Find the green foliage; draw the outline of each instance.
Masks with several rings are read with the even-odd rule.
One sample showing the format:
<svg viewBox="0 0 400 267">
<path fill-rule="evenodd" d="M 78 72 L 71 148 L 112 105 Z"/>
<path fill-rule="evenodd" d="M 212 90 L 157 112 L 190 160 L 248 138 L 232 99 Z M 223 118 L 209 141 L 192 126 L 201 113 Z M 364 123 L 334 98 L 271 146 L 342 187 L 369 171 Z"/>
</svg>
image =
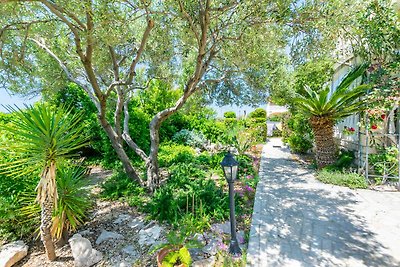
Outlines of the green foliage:
<svg viewBox="0 0 400 267">
<path fill-rule="evenodd" d="M 282 131 L 283 141 L 288 144 L 292 151 L 298 153 L 305 153 L 313 147 L 313 136 L 311 127 L 309 121 L 307 117 L 300 113 L 295 114 L 284 117 L 282 124 Z"/>
<path fill-rule="evenodd" d="M 160 168 L 161 167 L 171 166 L 172 164 L 185 163 L 189 163 L 194 161 L 195 159 L 195 151 L 192 147 L 188 146 L 171 143 L 167 143 L 160 146 L 160 150 L 158 156 Z"/>
<path fill-rule="evenodd" d="M 233 111 L 227 111 L 226 113 L 225 111 L 223 115 L 225 119 L 229 119 L 228 118 L 232 119 L 236 119 L 237 117 L 235 112 Z"/>
<path fill-rule="evenodd" d="M 266 110 L 262 108 L 257 108 L 248 115 L 248 118 L 261 118 L 266 119 L 267 115 Z"/>
<path fill-rule="evenodd" d="M 39 105 L 27 107 L 25 111 L 18 108 L 8 107 L 9 111 L 13 113 L 12 126 L 5 126 L 5 129 L 14 135 L 16 139 L 12 142 L 1 147 L 0 150 L 8 150 L 13 157 L 19 159 L 0 165 L 1 172 L 11 175 L 22 176 L 34 172 L 39 168 L 48 167 L 51 161 L 55 161 L 67 157 L 71 156 L 81 148 L 87 145 L 86 138 L 82 133 L 84 125 L 80 124 L 80 113 L 72 114 L 71 108 L 60 107 L 55 109 L 45 104 L 37 104 Z"/>
<path fill-rule="evenodd" d="M 344 186 L 354 189 L 359 188 L 366 188 L 369 186 L 368 185 L 364 177 L 355 173 L 347 173 L 335 171 L 331 171 L 324 169 L 322 169 L 317 175 L 317 179 L 324 183 L 337 185 Z"/>
<path fill-rule="evenodd" d="M 325 169 L 335 171 L 333 170 L 341 171 L 350 168 L 355 158 L 354 152 L 352 151 L 341 151 L 337 160 L 334 164 L 329 166 L 325 167 Z"/>
<path fill-rule="evenodd" d="M 147 193 L 145 189 L 138 184 L 127 176 L 122 170 L 114 171 L 113 175 L 102 184 L 102 190 L 99 197 L 109 200 L 119 200 L 126 201 L 129 205 L 134 206 L 142 206 L 144 201 L 146 200 Z"/>
<path fill-rule="evenodd" d="M 287 142 L 291 150 L 296 153 L 307 153 L 313 146 L 312 142 L 309 140 L 303 137 L 302 135 L 292 134 L 287 138 Z"/>
<path fill-rule="evenodd" d="M 69 166 L 66 161 L 58 170 L 57 175 L 58 202 L 57 207 L 53 214 L 53 225 L 51 231 L 53 236 L 57 239 L 61 238 L 64 231 L 70 232 L 74 232 L 78 226 L 83 224 L 87 216 L 87 212 L 91 206 L 88 188 L 84 188 L 88 183 L 84 180 L 85 176 L 85 168 L 78 166 Z"/>
<path fill-rule="evenodd" d="M 244 154 L 252 145 L 254 145 L 259 138 L 256 138 L 256 134 L 254 133 L 259 129 L 257 128 L 253 129 L 249 129 L 243 126 L 240 125 L 236 125 L 232 127 L 225 133 L 223 140 L 225 144 L 230 145 L 236 148 L 239 154 L 240 155 Z"/>
<path fill-rule="evenodd" d="M 223 141 L 222 138 L 227 129 L 227 127 L 223 120 L 221 121 L 213 119 L 209 119 L 205 120 L 201 120 L 200 123 L 198 122 L 193 121 L 191 122 L 193 129 L 197 130 L 203 133 L 207 140 L 209 140 L 214 143 L 221 142 Z"/>
<path fill-rule="evenodd" d="M 270 121 L 277 122 L 281 122 L 283 117 L 286 116 L 287 112 L 282 112 L 278 113 L 273 113 L 268 116 L 267 120 Z"/>
<path fill-rule="evenodd" d="M 204 216 L 211 215 L 216 219 L 226 218 L 228 214 L 227 198 L 227 194 L 223 192 L 221 188 L 217 187 L 214 181 L 207 177 L 203 169 L 198 168 L 194 164 L 182 162 L 171 167 L 171 173 L 167 183 L 158 189 L 149 203 L 146 208 L 152 218 L 162 221 L 166 221 L 174 224 L 179 223 L 185 214 L 191 213 L 196 218 L 200 218 Z"/>
<path fill-rule="evenodd" d="M 308 86 L 314 91 L 318 91 L 325 86 L 327 82 L 331 80 L 334 73 L 333 65 L 333 61 L 328 58 L 318 58 L 302 64 L 296 68 L 294 78 L 294 86 L 295 92 L 300 93 L 303 91 L 306 86 Z"/>
<path fill-rule="evenodd" d="M 377 175 L 385 175 L 392 176 L 396 177 L 398 174 L 398 163 L 399 165 L 398 158 L 398 150 L 396 146 L 388 146 L 390 147 L 383 148 L 379 148 L 376 154 L 370 154 L 368 160 L 369 160 L 369 164 Z"/>
<path fill-rule="evenodd" d="M 207 142 L 204 136 L 201 132 L 186 130 L 188 129 L 182 129 L 182 130 L 174 134 L 172 138 L 172 141 L 178 144 L 186 145 L 190 146 L 194 148 L 203 148 L 206 143 Z"/>
<path fill-rule="evenodd" d="M 188 249 L 186 247 L 182 247 L 177 250 L 173 250 L 167 254 L 162 263 L 162 267 L 173 267 L 181 264 L 186 267 L 190 266 L 190 265 L 192 261 L 191 256 Z"/>
<path fill-rule="evenodd" d="M 359 112 L 363 110 L 366 106 L 364 102 L 358 100 L 361 96 L 366 95 L 367 91 L 370 87 L 369 85 L 361 85 L 354 88 L 350 88 L 350 85 L 359 77 L 363 74 L 368 66 L 368 64 L 364 64 L 355 68 L 348 73 L 341 82 L 332 94 L 329 94 L 331 88 L 327 87 L 318 91 L 319 92 L 313 90 L 308 86 L 304 87 L 304 91 L 297 94 L 297 98 L 293 99 L 295 106 L 303 113 L 307 116 L 323 117 L 327 117 L 334 121 L 339 120 Z"/>
</svg>

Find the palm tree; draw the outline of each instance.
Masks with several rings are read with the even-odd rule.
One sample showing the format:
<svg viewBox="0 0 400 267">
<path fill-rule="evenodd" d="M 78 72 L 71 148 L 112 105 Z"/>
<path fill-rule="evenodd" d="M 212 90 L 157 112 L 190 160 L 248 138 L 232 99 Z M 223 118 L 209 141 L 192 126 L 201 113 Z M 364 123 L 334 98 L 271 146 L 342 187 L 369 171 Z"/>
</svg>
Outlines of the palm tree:
<svg viewBox="0 0 400 267">
<path fill-rule="evenodd" d="M 334 134 L 333 129 L 336 122 L 349 116 L 357 113 L 363 110 L 365 106 L 364 102 L 360 101 L 360 97 L 364 95 L 370 87 L 369 85 L 361 85 L 351 89 L 350 85 L 364 73 L 368 65 L 364 64 L 355 68 L 348 73 L 333 93 L 331 95 L 329 86 L 317 92 L 313 91 L 308 87 L 304 88 L 304 92 L 298 94 L 293 103 L 303 113 L 309 117 L 315 139 L 316 151 L 316 160 L 319 168 L 335 163 L 336 158 L 336 148 L 334 140 Z"/>
<path fill-rule="evenodd" d="M 76 150 L 86 145 L 86 138 L 82 135 L 84 125 L 79 123 L 80 114 L 72 114 L 70 109 L 63 107 L 59 107 L 56 109 L 44 104 L 40 104 L 35 106 L 26 106 L 26 110 L 22 110 L 18 108 L 7 107 L 9 112 L 12 112 L 13 118 L 12 126 L 6 129 L 12 133 L 16 139 L 14 143 L 9 146 L 10 153 L 14 153 L 17 159 L 12 162 L 6 163 L 0 166 L 2 173 L 15 177 L 33 173 L 39 168 L 41 169 L 40 180 L 37 186 L 37 200 L 41 208 L 41 222 L 40 229 L 41 239 L 45 247 L 48 259 L 52 261 L 56 258 L 53 240 L 51 233 L 53 211 L 57 203 L 58 196 L 56 182 L 56 171 L 59 160 L 73 155 Z"/>
</svg>

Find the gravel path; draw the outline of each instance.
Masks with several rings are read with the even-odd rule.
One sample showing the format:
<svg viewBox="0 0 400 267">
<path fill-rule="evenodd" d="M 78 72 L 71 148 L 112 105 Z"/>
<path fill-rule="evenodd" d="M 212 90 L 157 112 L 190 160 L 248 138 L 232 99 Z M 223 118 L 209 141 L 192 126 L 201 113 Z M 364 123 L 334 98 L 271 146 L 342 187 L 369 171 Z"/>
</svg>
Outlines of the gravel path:
<svg viewBox="0 0 400 267">
<path fill-rule="evenodd" d="M 247 259 L 249 267 L 272 266 L 400 266 L 400 192 L 380 192 L 369 190 L 353 190 L 343 187 L 323 184 L 314 179 L 312 170 L 307 170 L 294 160 L 288 150 L 284 148 L 280 140 L 273 138 L 264 146 L 260 171 L 260 181 L 257 188 Z"/>
</svg>

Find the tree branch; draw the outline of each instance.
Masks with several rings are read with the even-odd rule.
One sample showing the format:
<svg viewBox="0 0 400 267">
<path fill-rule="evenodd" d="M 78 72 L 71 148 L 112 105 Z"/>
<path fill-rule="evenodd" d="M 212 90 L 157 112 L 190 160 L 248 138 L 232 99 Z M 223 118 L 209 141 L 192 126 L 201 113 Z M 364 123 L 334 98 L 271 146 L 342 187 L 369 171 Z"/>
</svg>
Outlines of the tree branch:
<svg viewBox="0 0 400 267">
<path fill-rule="evenodd" d="M 82 83 L 72 75 L 65 63 L 54 53 L 43 43 L 35 39 L 31 38 L 28 39 L 32 41 L 36 44 L 41 48 L 55 60 L 56 60 L 59 65 L 66 75 L 68 79 L 69 80 L 77 84 L 86 91 L 93 102 L 96 106 L 98 110 L 100 110 L 100 106 L 99 102 L 93 94 L 86 85 Z"/>
<path fill-rule="evenodd" d="M 200 39 L 198 31 L 195 26 L 193 21 L 191 17 L 186 11 L 184 8 L 182 1 L 179 1 L 180 10 L 188 22 L 195 36 L 198 46 L 200 43 Z"/>
<path fill-rule="evenodd" d="M 150 32 L 154 26 L 154 21 L 150 19 L 149 19 L 144 33 L 143 34 L 140 46 L 136 54 L 136 56 L 132 62 L 130 66 L 128 76 L 126 82 L 126 84 L 131 84 L 134 76 L 135 76 L 135 69 L 138 62 L 143 52 L 149 36 Z"/>
<path fill-rule="evenodd" d="M 130 136 L 129 127 L 129 113 L 128 104 L 130 99 L 128 96 L 124 103 L 124 127 L 122 137 L 128 145 L 128 146 L 132 148 L 139 157 L 146 162 L 146 165 L 149 161 L 149 159 L 145 152 L 141 149 L 139 147 L 132 139 Z"/>
</svg>

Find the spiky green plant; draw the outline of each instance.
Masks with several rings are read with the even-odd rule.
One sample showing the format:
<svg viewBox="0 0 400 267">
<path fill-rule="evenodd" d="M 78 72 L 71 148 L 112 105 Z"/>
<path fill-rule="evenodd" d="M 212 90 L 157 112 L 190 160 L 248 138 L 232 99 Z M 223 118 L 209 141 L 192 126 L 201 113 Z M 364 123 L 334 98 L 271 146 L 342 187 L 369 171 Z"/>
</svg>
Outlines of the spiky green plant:
<svg viewBox="0 0 400 267">
<path fill-rule="evenodd" d="M 333 133 L 333 128 L 336 122 L 349 116 L 357 113 L 361 111 L 366 107 L 366 103 L 360 99 L 367 91 L 371 87 L 368 85 L 362 85 L 352 88 L 352 83 L 363 74 L 368 66 L 368 64 L 363 64 L 351 70 L 344 78 L 334 92 L 330 94 L 330 88 L 327 87 L 317 92 L 312 90 L 308 87 L 304 88 L 304 91 L 297 95 L 293 102 L 300 111 L 310 118 L 310 122 L 314 133 L 316 149 L 316 158 L 318 166 L 321 167 L 334 163 L 336 156 L 336 151 Z"/>
<path fill-rule="evenodd" d="M 84 180 L 85 168 L 78 166 L 68 166 L 64 163 L 61 168 L 58 169 L 57 174 L 58 175 L 57 179 L 58 201 L 57 206 L 53 214 L 53 223 L 51 231 L 53 236 L 57 239 L 61 238 L 64 232 L 75 231 L 77 227 L 83 223 L 86 217 L 86 213 L 92 204 L 89 200 L 89 192 L 85 187 L 88 183 Z"/>
<path fill-rule="evenodd" d="M 11 144 L 1 148 L 12 152 L 16 160 L 0 165 L 0 169 L 3 174 L 16 177 L 31 173 L 38 168 L 42 170 L 37 188 L 37 200 L 41 208 L 41 225 L 40 227 L 41 239 L 45 247 L 49 261 L 56 258 L 51 232 L 53 210 L 57 204 L 58 200 L 56 181 L 56 171 L 58 162 L 62 159 L 73 156 L 79 148 L 81 148 L 87 144 L 87 140 L 82 133 L 84 125 L 80 124 L 80 113 L 72 114 L 69 108 L 62 106 L 56 109 L 46 104 L 38 104 L 34 106 L 26 106 L 25 110 L 15 107 L 8 106 L 8 111 L 12 113 L 12 126 L 7 126 L 6 130 L 13 134 L 17 140 Z"/>
</svg>

